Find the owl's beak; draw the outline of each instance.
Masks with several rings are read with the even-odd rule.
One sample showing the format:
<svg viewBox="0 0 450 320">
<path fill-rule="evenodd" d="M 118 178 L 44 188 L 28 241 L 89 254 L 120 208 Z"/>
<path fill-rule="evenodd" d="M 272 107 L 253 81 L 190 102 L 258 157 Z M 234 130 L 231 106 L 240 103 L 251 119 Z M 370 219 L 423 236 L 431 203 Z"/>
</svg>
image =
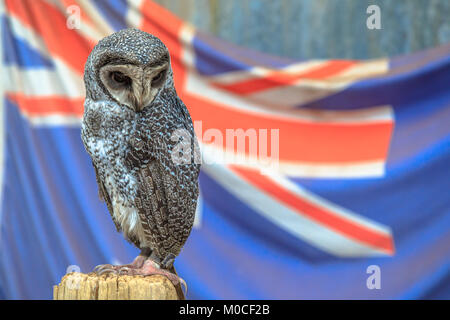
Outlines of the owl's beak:
<svg viewBox="0 0 450 320">
<path fill-rule="evenodd" d="M 142 85 L 134 87 L 133 88 L 134 102 L 134 107 L 136 112 L 140 112 L 152 102 L 154 98 L 154 96 L 152 93 L 152 88 L 148 86 Z"/>
<path fill-rule="evenodd" d="M 136 111 L 139 112 L 146 108 L 149 104 L 150 105 L 153 100 L 154 97 L 150 94 L 149 94 L 145 96 L 144 96 L 140 99 L 138 104 L 136 107 Z"/>
</svg>

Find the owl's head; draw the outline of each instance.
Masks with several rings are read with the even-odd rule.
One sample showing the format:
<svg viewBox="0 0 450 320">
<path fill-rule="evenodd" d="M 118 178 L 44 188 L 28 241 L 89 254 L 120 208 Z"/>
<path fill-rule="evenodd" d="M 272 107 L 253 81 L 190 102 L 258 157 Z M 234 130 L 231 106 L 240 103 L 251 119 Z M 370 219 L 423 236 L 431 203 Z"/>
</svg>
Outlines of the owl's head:
<svg viewBox="0 0 450 320">
<path fill-rule="evenodd" d="M 86 89 L 86 97 L 95 101 L 112 99 L 138 113 L 151 104 L 162 88 L 169 86 L 173 87 L 172 75 L 169 52 L 166 47 L 157 37 L 137 29 L 124 29 L 102 39 L 94 48 L 90 54 L 86 64 L 84 78 Z"/>
</svg>

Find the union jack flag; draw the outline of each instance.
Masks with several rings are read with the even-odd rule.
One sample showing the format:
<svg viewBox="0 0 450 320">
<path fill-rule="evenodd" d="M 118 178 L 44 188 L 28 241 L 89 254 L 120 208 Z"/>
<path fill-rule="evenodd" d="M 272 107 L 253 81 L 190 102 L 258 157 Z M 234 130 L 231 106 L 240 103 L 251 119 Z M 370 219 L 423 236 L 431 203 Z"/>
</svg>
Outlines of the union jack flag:
<svg viewBox="0 0 450 320">
<path fill-rule="evenodd" d="M 297 61 L 275 57 L 235 46 L 201 32 L 151 1 L 137 0 L 102 1 L 66 0 L 5 0 L 2 8 L 3 130 L 0 253 L 0 298 L 51 298 L 51 285 L 57 284 L 69 265 L 77 265 L 87 273 L 97 264 L 129 261 L 137 253 L 115 231 L 104 206 L 97 198 L 95 178 L 89 159 L 81 143 L 79 128 L 83 111 L 84 89 L 82 75 L 88 54 L 99 39 L 123 28 L 135 27 L 158 36 L 169 49 L 177 90 L 194 120 L 205 160 L 214 158 L 217 154 L 234 153 L 224 142 L 211 141 L 205 134 L 209 129 L 226 136 L 227 129 L 254 130 L 258 139 L 264 130 L 277 129 L 279 137 L 277 170 L 262 171 L 260 164 L 203 162 L 200 179 L 201 193 L 194 231 L 176 263 L 177 269 L 189 285 L 188 298 L 400 298 L 449 297 L 450 236 L 449 165 L 450 155 L 450 45 L 402 57 L 364 61 L 344 60 L 319 60 Z M 383 276 L 383 290 L 368 290 L 366 268 L 371 265 L 380 266 Z M 69 22 L 74 15 L 79 19 L 79 25 L 71 26 Z"/>
</svg>

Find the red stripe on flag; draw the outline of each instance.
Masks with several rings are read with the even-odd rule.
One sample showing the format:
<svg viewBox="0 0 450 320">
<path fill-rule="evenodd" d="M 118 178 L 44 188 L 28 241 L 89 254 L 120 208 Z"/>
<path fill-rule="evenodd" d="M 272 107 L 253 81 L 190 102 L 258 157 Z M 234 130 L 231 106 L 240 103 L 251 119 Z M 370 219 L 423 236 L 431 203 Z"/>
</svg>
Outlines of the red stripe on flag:
<svg viewBox="0 0 450 320">
<path fill-rule="evenodd" d="M 258 135 L 260 129 L 268 129 L 268 146 L 267 150 L 271 151 L 270 138 L 270 129 L 279 129 L 279 155 L 281 161 L 328 163 L 345 163 L 386 160 L 393 126 L 393 122 L 389 120 L 365 123 L 309 122 L 304 120 L 272 115 L 264 115 L 259 113 L 234 109 L 200 97 L 184 92 L 182 97 L 187 106 L 194 121 L 202 120 L 202 134 L 209 129 L 219 129 L 224 139 L 222 147 L 226 147 L 225 140 L 227 129 L 255 129 Z M 248 143 L 246 143 L 246 152 L 248 152 Z"/>
<path fill-rule="evenodd" d="M 78 33 L 74 30 L 68 29 L 66 25 L 66 17 L 55 7 L 41 0 L 24 0 L 20 1 L 10 0 L 6 0 L 6 4 L 7 10 L 24 24 L 32 29 L 41 36 L 49 51 L 53 55 L 57 56 L 67 63 L 75 71 L 82 75 L 84 69 L 84 65 L 92 48 L 92 44 Z"/>
<path fill-rule="evenodd" d="M 261 175 L 258 171 L 250 170 L 235 166 L 229 166 L 233 171 L 250 183 L 284 204 L 299 214 L 305 216 L 318 223 L 334 231 L 359 242 L 379 249 L 386 252 L 391 255 L 395 252 L 393 241 L 391 235 L 375 230 L 344 217 L 338 215 L 329 210 L 307 201 L 289 190 L 284 188 L 265 176 Z"/>
<path fill-rule="evenodd" d="M 140 9 L 143 17 L 140 29 L 156 36 L 165 44 L 169 51 L 171 57 L 171 61 L 174 77 L 175 86 L 177 90 L 181 90 L 183 80 L 184 82 L 185 67 L 182 62 L 182 45 L 179 39 L 179 34 L 184 22 L 169 11 L 157 4 L 151 1 L 144 1 Z"/>
<path fill-rule="evenodd" d="M 43 116 L 57 114 L 76 116 L 82 117 L 84 107 L 83 109 L 84 98 L 71 98 L 54 96 L 40 97 L 31 97 L 20 94 L 7 94 L 7 98 L 17 105 L 22 112 L 32 116 Z"/>
<path fill-rule="evenodd" d="M 325 62 L 320 66 L 307 71 L 303 71 L 298 73 L 291 73 L 278 71 L 272 72 L 262 78 L 245 80 L 228 84 L 224 84 L 214 83 L 214 85 L 221 88 L 234 93 L 244 95 L 253 93 L 277 87 L 291 84 L 301 79 L 324 79 L 335 75 L 357 64 L 359 62 L 342 60 L 331 60 L 326 62 Z"/>
<path fill-rule="evenodd" d="M 82 22 L 83 23 L 87 23 L 91 26 L 95 26 L 95 22 L 91 19 L 89 15 L 88 15 L 82 10 L 80 10 L 80 14 Z M 79 7 L 77 0 L 60 0 L 66 9 L 72 6 L 76 6 Z"/>
</svg>

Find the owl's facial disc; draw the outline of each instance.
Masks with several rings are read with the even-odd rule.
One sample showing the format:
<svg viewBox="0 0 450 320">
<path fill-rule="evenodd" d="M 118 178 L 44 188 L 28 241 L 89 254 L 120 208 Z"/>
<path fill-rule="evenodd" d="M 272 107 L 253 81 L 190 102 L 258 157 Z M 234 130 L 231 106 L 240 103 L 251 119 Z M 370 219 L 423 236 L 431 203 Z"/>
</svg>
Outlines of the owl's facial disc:
<svg viewBox="0 0 450 320">
<path fill-rule="evenodd" d="M 166 79 L 168 64 L 167 62 L 160 65 L 154 66 L 140 66 L 132 64 L 108 64 L 100 68 L 100 79 L 105 87 L 114 99 L 121 103 L 138 112 L 142 110 L 151 103 L 164 83 Z"/>
</svg>

